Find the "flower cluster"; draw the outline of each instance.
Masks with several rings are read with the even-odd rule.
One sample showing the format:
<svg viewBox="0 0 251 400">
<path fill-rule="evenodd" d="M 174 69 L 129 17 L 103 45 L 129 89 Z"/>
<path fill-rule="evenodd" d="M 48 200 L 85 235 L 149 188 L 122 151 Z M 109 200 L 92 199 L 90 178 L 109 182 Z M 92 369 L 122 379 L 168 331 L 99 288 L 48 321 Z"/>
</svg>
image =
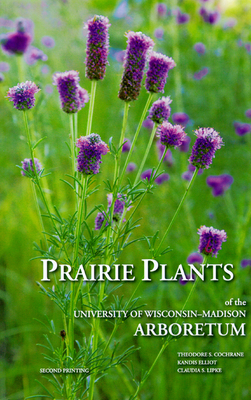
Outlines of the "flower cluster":
<svg viewBox="0 0 251 400">
<path fill-rule="evenodd" d="M 85 60 L 86 68 L 86 77 L 91 80 L 100 80 L 104 78 L 106 70 L 107 61 L 109 45 L 109 38 L 108 29 L 110 25 L 107 17 L 97 15 L 93 18 L 88 20 L 84 27 L 84 28 L 88 30 L 87 38 L 86 61 Z"/>
<path fill-rule="evenodd" d="M 200 236 L 199 251 L 204 254 L 207 255 L 211 255 L 217 257 L 218 252 L 221 248 L 222 242 L 225 242 L 227 238 L 226 232 L 223 230 L 218 230 L 211 227 L 202 226 L 199 230 L 198 228 L 198 233 Z"/>
<path fill-rule="evenodd" d="M 251 124 L 247 123 L 235 122 L 234 124 L 235 132 L 237 135 L 242 136 L 246 135 L 246 134 L 251 132 Z"/>
<path fill-rule="evenodd" d="M 223 195 L 226 190 L 231 186 L 233 182 L 233 178 L 231 175 L 227 174 L 221 174 L 223 175 L 215 176 L 209 176 L 206 181 L 208 186 L 212 188 L 212 192 L 213 196 L 218 196 Z"/>
<path fill-rule="evenodd" d="M 103 212 L 99 212 L 96 217 L 95 222 L 95 230 L 100 230 L 102 227 L 105 220 L 107 221 L 105 226 L 108 226 L 109 216 L 109 212 L 111 208 L 113 200 L 113 195 L 114 194 L 110 193 L 107 196 L 107 200 L 108 204 L 107 213 Z M 115 222 L 119 222 L 124 212 L 125 208 L 126 197 L 121 195 L 122 194 L 118 194 L 116 199 L 114 203 L 113 216 L 113 221 Z M 128 211 L 131 207 L 128 207 L 127 210 Z"/>
<path fill-rule="evenodd" d="M 62 108 L 64 112 L 69 113 L 76 113 L 89 101 L 89 97 L 87 91 L 79 86 L 79 73 L 73 70 L 71 71 L 67 71 L 63 73 L 55 73 L 53 76 L 53 84 L 57 86 L 57 89 L 59 93 Z"/>
<path fill-rule="evenodd" d="M 32 37 L 30 33 L 27 32 L 24 22 L 26 22 L 22 19 L 19 19 L 17 23 L 17 27 L 15 32 L 11 32 L 7 34 L 2 36 L 0 41 L 2 46 L 3 51 L 7 53 L 8 54 L 18 54 L 16 55 L 22 54 L 26 52 L 29 46 L 32 41 Z"/>
<path fill-rule="evenodd" d="M 160 53 L 152 52 L 150 56 L 149 65 L 148 72 L 147 70 L 146 76 L 145 87 L 147 91 L 156 93 L 160 92 L 164 92 L 164 88 L 168 74 L 168 71 L 176 66 L 176 65 L 172 58 L 166 56 Z"/>
<path fill-rule="evenodd" d="M 77 159 L 77 170 L 82 173 L 87 175 L 96 174 L 99 172 L 99 165 L 101 162 L 101 155 L 105 155 L 109 150 L 108 146 L 103 142 L 98 134 L 93 133 L 88 136 L 83 136 L 78 139 L 76 145 L 80 150 Z"/>
<path fill-rule="evenodd" d="M 177 147 L 181 145 L 185 139 L 186 135 L 186 134 L 183 127 L 179 125 L 174 125 L 174 126 L 170 123 L 166 121 L 164 121 L 157 129 L 157 134 L 160 138 L 161 143 L 167 147 Z"/>
<path fill-rule="evenodd" d="M 141 87 L 141 83 L 143 78 L 144 69 L 146 64 L 148 51 L 153 47 L 154 43 L 150 38 L 140 32 L 135 32 L 129 31 L 126 35 L 128 40 L 127 41 L 127 47 L 124 62 L 124 69 L 119 92 L 118 96 L 121 100 L 128 101 L 136 100 L 139 95 Z"/>
<path fill-rule="evenodd" d="M 154 122 L 158 124 L 162 124 L 161 123 L 169 118 L 171 113 L 171 109 L 169 105 L 172 101 L 169 97 L 162 97 L 162 98 L 154 102 L 152 106 L 149 111 L 149 118 Z"/>
<path fill-rule="evenodd" d="M 201 7 L 199 11 L 199 12 L 201 16 L 205 22 L 210 24 L 213 25 L 217 23 L 220 18 L 220 13 L 216 10 L 210 11 L 205 8 L 206 7 Z"/>
<path fill-rule="evenodd" d="M 24 159 L 24 161 L 22 161 L 22 168 L 21 173 L 23 176 L 30 177 L 34 177 L 35 173 L 33 165 L 32 159 Z M 34 158 L 35 168 L 37 175 L 42 169 L 42 167 L 38 159 L 36 158 Z"/>
<path fill-rule="evenodd" d="M 192 153 L 189 159 L 189 162 L 196 167 L 203 168 L 209 168 L 209 166 L 212 162 L 212 160 L 215 156 L 216 149 L 220 149 L 223 144 L 223 141 L 219 134 L 212 128 L 200 128 L 195 131 L 197 138 L 194 145 L 192 149 Z"/>
<path fill-rule="evenodd" d="M 14 108 L 18 110 L 25 110 L 30 109 L 34 107 L 35 101 L 35 96 L 34 98 L 35 93 L 39 92 L 40 90 L 37 85 L 33 82 L 29 81 L 26 81 L 26 82 L 18 84 L 15 86 L 9 89 L 7 96 L 11 102 L 12 100 L 14 104 Z"/>
</svg>

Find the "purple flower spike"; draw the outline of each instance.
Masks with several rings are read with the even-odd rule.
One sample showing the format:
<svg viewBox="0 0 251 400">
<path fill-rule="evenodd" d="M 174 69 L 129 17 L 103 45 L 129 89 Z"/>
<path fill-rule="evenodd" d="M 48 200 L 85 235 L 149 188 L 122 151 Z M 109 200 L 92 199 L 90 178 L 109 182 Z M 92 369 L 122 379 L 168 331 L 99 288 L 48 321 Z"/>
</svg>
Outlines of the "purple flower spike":
<svg viewBox="0 0 251 400">
<path fill-rule="evenodd" d="M 196 80 L 200 80 L 204 78 L 209 72 L 209 69 L 206 67 L 194 73 L 194 79 Z"/>
<path fill-rule="evenodd" d="M 183 13 L 179 10 L 176 16 L 176 23 L 180 25 L 180 24 L 184 24 L 189 22 L 190 18 L 189 14 L 185 13 Z"/>
<path fill-rule="evenodd" d="M 187 263 L 191 264 L 196 263 L 200 263 L 198 264 L 202 263 L 203 259 L 203 256 L 200 254 L 196 252 L 194 252 L 189 255 L 187 259 Z"/>
<path fill-rule="evenodd" d="M 189 162 L 196 167 L 203 168 L 207 169 L 212 162 L 212 160 L 215 156 L 216 149 L 220 149 L 223 144 L 222 138 L 220 136 L 213 128 L 200 128 L 195 131 L 197 138 L 194 145 L 192 149 L 192 153 L 189 159 Z"/>
<path fill-rule="evenodd" d="M 235 122 L 234 124 L 235 132 L 237 135 L 242 136 L 246 134 L 251 132 L 251 124 L 245 123 Z"/>
<path fill-rule="evenodd" d="M 24 161 L 22 161 L 22 166 L 23 170 L 21 170 L 21 174 L 24 176 L 29 177 L 35 177 L 34 169 L 32 159 L 24 159 Z M 42 167 L 38 159 L 34 158 L 35 166 L 37 174 L 42 170 Z"/>
<path fill-rule="evenodd" d="M 165 3 L 158 3 L 157 6 L 157 10 L 158 16 L 163 17 L 166 15 L 167 11 L 167 7 Z"/>
<path fill-rule="evenodd" d="M 180 146 L 183 142 L 186 136 L 186 133 L 184 132 L 184 128 L 179 125 L 173 125 L 166 121 L 164 121 L 157 129 L 157 134 L 160 138 L 161 143 L 167 147 L 176 147 Z"/>
<path fill-rule="evenodd" d="M 53 75 L 53 84 L 57 86 L 57 89 L 59 93 L 62 108 L 64 112 L 69 113 L 75 113 L 85 106 L 83 104 L 89 101 L 89 99 L 87 91 L 79 86 L 79 73 L 73 70 L 71 71 L 67 71 L 63 73 L 57 73 Z"/>
<path fill-rule="evenodd" d="M 149 65 L 148 72 L 147 70 L 146 76 L 145 87 L 148 92 L 152 92 L 156 93 L 160 92 L 164 92 L 164 88 L 168 74 L 168 71 L 176 66 L 176 65 L 172 58 L 166 56 L 160 53 L 152 52 L 150 56 Z"/>
<path fill-rule="evenodd" d="M 144 69 L 146 64 L 148 51 L 152 49 L 154 43 L 151 39 L 140 32 L 136 32 L 129 31 L 126 35 L 128 39 L 126 53 L 124 63 L 124 69 L 119 92 L 118 96 L 121 100 L 128 101 L 136 100 L 139 95 L 141 87 L 141 83 L 143 78 Z"/>
<path fill-rule="evenodd" d="M 200 42 L 196 43 L 194 46 L 194 50 L 199 54 L 205 54 L 206 50 L 206 48 L 204 44 Z"/>
<path fill-rule="evenodd" d="M 207 185 L 212 188 L 212 193 L 214 197 L 218 196 L 223 195 L 226 190 L 232 185 L 233 181 L 233 177 L 231 175 L 225 174 L 221 174 L 223 175 L 215 176 L 209 176 L 206 181 Z"/>
<path fill-rule="evenodd" d="M 198 229 L 198 233 L 200 236 L 200 240 L 199 249 L 200 253 L 207 255 L 211 255 L 217 257 L 218 252 L 221 248 L 222 242 L 225 242 L 227 238 L 226 232 L 223 230 L 219 230 L 215 229 L 212 227 L 200 226 L 202 228 Z"/>
<path fill-rule="evenodd" d="M 19 31 L 15 32 L 9 33 L 7 35 L 3 35 L 1 39 L 2 50 L 8 54 L 22 54 L 26 52 L 28 48 L 28 47 L 32 41 L 32 36 L 28 33 L 24 31 Z"/>
<path fill-rule="evenodd" d="M 125 141 L 122 147 L 122 152 L 129 152 L 131 147 L 131 141 L 129 139 L 125 139 Z"/>
<path fill-rule="evenodd" d="M 25 110 L 33 108 L 35 103 L 35 96 L 34 98 L 35 93 L 39 92 L 40 90 L 36 85 L 35 83 L 30 81 L 26 81 L 25 83 L 22 83 L 9 89 L 7 96 L 9 100 L 14 102 L 14 107 L 18 110 Z"/>
<path fill-rule="evenodd" d="M 77 170 L 82 173 L 87 175 L 96 174 L 99 172 L 99 165 L 101 162 L 101 155 L 105 155 L 109 150 L 108 146 L 103 142 L 98 134 L 92 133 L 91 135 L 83 137 L 83 136 L 78 139 L 76 145 L 80 150 L 77 159 Z"/>
<path fill-rule="evenodd" d="M 163 182 L 167 182 L 170 178 L 169 174 L 165 173 L 163 173 L 157 177 L 155 181 L 157 183 L 155 184 L 161 185 Z"/>
<path fill-rule="evenodd" d="M 186 113 L 182 112 L 177 112 L 172 115 L 172 119 L 175 124 L 178 124 L 184 126 L 185 128 L 188 123 L 190 119 L 188 115 Z"/>
<path fill-rule="evenodd" d="M 242 268 L 246 268 L 247 266 L 251 266 L 251 259 L 243 259 L 241 262 L 241 266 Z"/>
<path fill-rule="evenodd" d="M 144 119 L 142 126 L 145 128 L 149 130 L 153 130 L 152 129 L 154 125 L 153 121 L 148 118 L 145 120 Z"/>
<path fill-rule="evenodd" d="M 96 217 L 95 220 L 95 230 L 100 230 L 102 226 L 105 219 L 105 213 L 103 212 L 99 212 Z"/>
<path fill-rule="evenodd" d="M 129 173 L 134 171 L 137 167 L 135 163 L 131 162 L 130 162 L 127 167 L 126 169 L 127 173 L 128 171 Z"/>
<path fill-rule="evenodd" d="M 162 124 L 161 123 L 169 118 L 171 113 L 171 109 L 169 105 L 172 101 L 169 97 L 162 97 L 162 98 L 154 102 L 152 106 L 149 111 L 149 119 L 158 124 Z"/>
<path fill-rule="evenodd" d="M 246 117 L 251 118 L 251 109 L 247 109 L 249 110 L 245 110 L 247 111 L 245 113 Z"/>
<path fill-rule="evenodd" d="M 91 80 L 99 80 L 104 79 L 106 70 L 107 61 L 109 45 L 109 38 L 108 29 L 110 25 L 107 17 L 97 15 L 93 18 L 88 20 L 84 27 L 84 28 L 88 30 L 87 37 L 86 62 L 85 60 L 86 68 L 86 77 Z"/>
</svg>

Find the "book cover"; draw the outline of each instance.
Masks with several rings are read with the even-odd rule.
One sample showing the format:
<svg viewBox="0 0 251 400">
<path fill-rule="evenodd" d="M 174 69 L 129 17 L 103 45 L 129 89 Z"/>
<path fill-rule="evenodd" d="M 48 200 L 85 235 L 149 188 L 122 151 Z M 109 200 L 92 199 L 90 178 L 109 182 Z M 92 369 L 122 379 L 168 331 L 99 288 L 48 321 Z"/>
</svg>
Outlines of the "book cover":
<svg viewBox="0 0 251 400">
<path fill-rule="evenodd" d="M 248 2 L 177 0 L 159 2 L 148 0 L 97 1 L 61 0 L 11 1 L 0 4 L 0 39 L 1 45 L 0 78 L 1 159 L 2 169 L 1 204 L 0 325 L 0 399 L 135 400 L 250 399 L 250 217 L 250 134 L 251 130 L 250 43 L 249 29 L 251 10 Z"/>
</svg>

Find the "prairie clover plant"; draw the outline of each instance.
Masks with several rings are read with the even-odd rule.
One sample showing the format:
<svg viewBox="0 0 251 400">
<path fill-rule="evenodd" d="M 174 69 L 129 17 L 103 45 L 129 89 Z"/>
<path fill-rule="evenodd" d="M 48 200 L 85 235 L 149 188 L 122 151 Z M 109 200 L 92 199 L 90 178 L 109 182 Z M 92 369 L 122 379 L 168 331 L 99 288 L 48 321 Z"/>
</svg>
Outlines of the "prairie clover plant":
<svg viewBox="0 0 251 400">
<path fill-rule="evenodd" d="M 117 260 L 126 247 L 140 240 L 146 240 L 151 256 L 156 259 L 169 251 L 169 247 L 161 249 L 173 223 L 200 169 L 208 168 L 216 152 L 223 144 L 220 135 L 212 128 L 200 128 L 195 132 L 197 137 L 189 159 L 194 172 L 180 203 L 166 230 L 159 240 L 157 231 L 151 240 L 147 237 L 129 239 L 137 227 L 134 218 L 145 196 L 154 189 L 154 180 L 158 185 L 169 179 L 169 175 L 159 173 L 165 159 L 170 159 L 170 148 L 179 148 L 187 142 L 187 136 L 183 126 L 169 123 L 171 98 L 166 96 L 157 99 L 151 104 L 154 94 L 163 92 L 169 70 L 175 66 L 175 62 L 169 57 L 152 51 L 154 41 L 140 32 L 128 32 L 126 53 L 118 98 L 124 101 L 124 114 L 120 138 L 116 137 L 117 147 L 111 138 L 108 146 L 97 133 L 91 132 L 97 81 L 105 78 L 109 45 L 108 27 L 110 26 L 108 19 L 102 16 L 96 16 L 87 22 L 86 77 L 92 81 L 92 85 L 87 124 L 85 135 L 78 138 L 76 116 L 89 99 L 87 91 L 79 86 L 79 73 L 73 70 L 54 74 L 53 80 L 58 89 L 62 110 L 71 116 L 71 144 L 72 174 L 66 174 L 72 181 L 63 180 L 73 191 L 76 199 L 75 206 L 68 219 L 64 218 L 56 206 L 52 212 L 47 200 L 42 182 L 44 177 L 44 170 L 35 155 L 36 148 L 45 137 L 34 143 L 31 137 L 27 112 L 35 106 L 35 94 L 40 90 L 34 82 L 26 81 L 10 89 L 7 96 L 17 110 L 23 111 L 25 127 L 30 155 L 22 161 L 21 174 L 31 179 L 44 237 L 44 243 L 35 245 L 43 260 L 51 263 L 54 270 L 59 263 L 72 270 L 61 274 L 60 280 L 54 272 L 54 286 L 38 284 L 42 293 L 50 298 L 58 307 L 62 316 L 62 325 L 56 328 L 53 321 L 48 322 L 48 330 L 55 336 L 53 341 L 46 335 L 47 346 L 42 345 L 47 349 L 46 361 L 51 361 L 53 367 L 61 369 L 84 369 L 80 374 L 64 373 L 50 376 L 48 380 L 52 383 L 48 388 L 42 384 L 48 398 L 62 398 L 70 400 L 85 399 L 93 400 L 95 387 L 111 367 L 116 367 L 119 374 L 126 379 L 121 367 L 137 349 L 130 347 L 120 354 L 119 347 L 114 340 L 117 329 L 130 311 L 141 308 L 135 295 L 141 280 L 128 300 L 111 295 L 118 288 L 103 277 L 110 273 L 114 273 Z M 108 337 L 100 318 L 94 318 L 88 321 L 89 331 L 83 341 L 74 323 L 74 312 L 78 307 L 94 311 L 121 311 L 124 316 L 116 316 L 111 320 L 112 328 Z M 129 104 L 139 96 L 144 72 L 149 58 L 149 64 L 146 74 L 145 88 L 149 94 L 132 142 L 125 138 Z M 137 167 L 132 153 L 146 115 L 149 110 L 148 120 L 153 122 L 152 132 L 143 158 L 139 166 L 134 183 L 124 181 L 125 172 L 134 171 Z M 203 226 L 199 229 L 200 239 L 199 252 L 205 255 L 203 263 L 209 255 L 216 256 L 226 238 L 226 232 Z M 106 180 L 107 200 L 108 205 L 91 205 L 90 198 L 99 188 L 95 186 L 94 175 L 101 174 L 105 177 L 105 165 L 101 163 L 107 154 L 114 159 L 114 177 L 112 181 Z M 139 383 L 134 376 L 133 383 L 127 382 L 130 399 L 137 399 L 139 393 L 158 360 L 170 341 L 168 335 L 152 364 Z M 148 156 L 152 148 L 152 142 L 156 136 L 159 137 L 158 149 L 160 154 L 157 166 L 142 174 Z M 108 266 L 98 283 L 94 279 L 88 280 L 86 273 L 88 267 L 101 263 Z M 196 285 L 195 281 L 183 307 L 184 308 Z M 46 232 L 43 223 L 44 216 L 50 227 Z M 121 151 L 127 152 L 126 161 L 122 162 Z M 45 211 L 40 209 L 38 198 L 42 201 Z M 46 274 L 43 281 L 51 281 Z"/>
</svg>

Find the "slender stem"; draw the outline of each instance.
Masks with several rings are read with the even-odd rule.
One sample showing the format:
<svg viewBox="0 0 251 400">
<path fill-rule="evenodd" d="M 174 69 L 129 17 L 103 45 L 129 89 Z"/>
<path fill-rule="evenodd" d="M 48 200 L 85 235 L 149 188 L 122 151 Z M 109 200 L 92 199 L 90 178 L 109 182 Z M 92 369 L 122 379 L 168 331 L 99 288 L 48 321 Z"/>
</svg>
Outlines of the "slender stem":
<svg viewBox="0 0 251 400">
<path fill-rule="evenodd" d="M 192 186 L 195 179 L 198 173 L 199 168 L 197 166 L 196 169 L 193 174 L 192 178 L 188 185 L 184 194 L 174 215 L 162 238 L 160 243 L 155 253 L 155 257 L 157 257 L 161 246 L 163 243 L 169 231 L 172 226 L 174 221 L 180 210 L 186 198 L 189 191 Z"/>
<path fill-rule="evenodd" d="M 131 158 L 132 153 L 134 149 L 138 136 L 144 120 L 153 96 L 153 93 L 149 93 L 149 95 L 139 123 L 133 139 L 133 141 L 129 152 L 128 153 L 125 163 L 120 176 L 119 182 L 121 182 L 125 173 L 127 167 Z"/>
<path fill-rule="evenodd" d="M 86 136 L 90 135 L 91 131 L 92 123 L 94 108 L 95 96 L 97 84 L 97 82 L 96 80 L 92 80 L 91 87 L 90 103 L 89 104 L 88 118 L 86 134 Z"/>
<path fill-rule="evenodd" d="M 27 116 L 25 111 L 23 111 L 23 115 L 25 128 L 26 131 L 28 144 L 30 151 L 34 173 L 36 177 L 36 180 L 38 180 L 37 172 L 35 164 L 34 153 L 31 142 L 31 137 L 29 129 L 28 121 Z M 41 212 L 38 201 L 37 193 L 34 184 L 32 184 L 32 188 L 35 204 L 37 211 L 40 223 L 42 230 L 42 232 L 45 232 L 45 230 L 42 217 Z M 44 238 L 46 246 L 46 248 L 48 248 L 48 244 L 47 239 L 45 233 L 44 234 Z"/>
<path fill-rule="evenodd" d="M 18 79 L 20 83 L 24 82 L 24 68 L 23 55 L 17 55 L 16 57 L 17 63 L 18 75 Z"/>
<path fill-rule="evenodd" d="M 72 170 L 72 175 L 75 176 L 75 149 L 74 126 L 74 120 L 73 122 L 74 115 L 72 114 L 69 115 L 70 119 L 70 132 L 71 148 L 71 152 Z M 75 186 L 75 180 L 74 182 L 74 188 Z"/>
<path fill-rule="evenodd" d="M 136 185 L 136 184 L 139 180 L 143 169 L 147 158 L 151 148 L 153 140 L 154 140 L 155 135 L 157 127 L 157 123 L 154 123 L 154 124 L 150 138 L 148 142 L 148 144 L 145 152 L 144 155 L 143 159 L 139 168 L 137 175 L 135 179 L 134 185 Z"/>
<path fill-rule="evenodd" d="M 124 113 L 122 127 L 120 138 L 119 146 L 119 150 L 117 155 L 115 159 L 114 181 L 114 185 L 115 184 L 119 175 L 120 166 L 120 162 L 122 150 L 122 146 L 124 142 L 125 138 L 126 123 L 127 123 L 129 109 L 130 105 L 129 102 L 125 102 L 124 109 Z"/>
</svg>

